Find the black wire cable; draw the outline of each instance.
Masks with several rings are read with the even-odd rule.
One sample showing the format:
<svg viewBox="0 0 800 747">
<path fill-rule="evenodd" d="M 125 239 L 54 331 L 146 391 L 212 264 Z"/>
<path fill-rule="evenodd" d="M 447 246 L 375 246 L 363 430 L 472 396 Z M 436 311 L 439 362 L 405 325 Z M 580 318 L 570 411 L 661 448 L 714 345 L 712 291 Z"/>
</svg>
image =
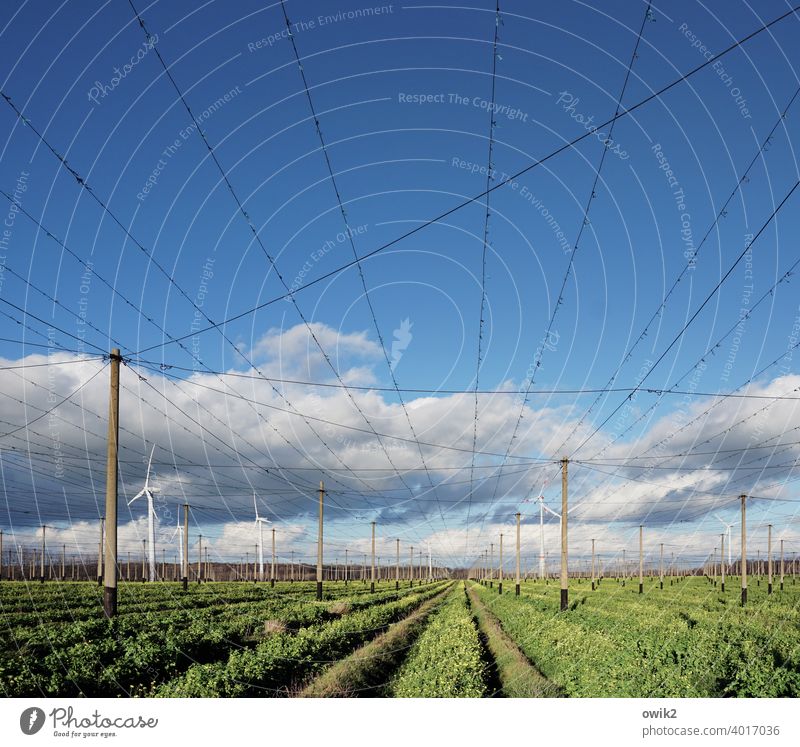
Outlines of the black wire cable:
<svg viewBox="0 0 800 747">
<path fill-rule="evenodd" d="M 711 300 L 747 253 L 751 250 L 759 237 L 777 215 L 780 210 L 790 198 L 800 184 L 800 181 L 796 181 L 791 188 L 761 227 L 721 278 L 696 310 L 642 378 L 642 384 L 649 377 L 683 335 L 705 307 Z M 613 410 L 572 452 L 571 457 L 576 453 L 603 428 L 606 423 L 618 412 L 640 387 L 636 387 L 634 391 Z"/>
<path fill-rule="evenodd" d="M 345 231 L 358 272 L 365 299 L 394 390 L 402 409 L 413 440 L 418 441 L 417 434 L 412 422 L 394 372 L 394 366 L 389 358 L 386 345 L 378 323 L 377 317 L 367 285 L 364 269 L 358 258 L 353 233 L 350 229 L 347 215 L 336 179 L 330 155 L 325 141 L 304 68 L 299 53 L 289 17 L 286 10 L 284 0 L 281 0 L 281 6 L 287 29 L 287 34 L 301 79 L 330 180 L 344 225 Z M 438 495 L 426 463 L 421 446 L 417 442 L 417 449 L 423 464 L 429 485 L 438 501 Z M 438 509 L 445 531 L 447 526 L 443 511 L 439 504 Z M 379 444 L 383 445 L 379 437 Z"/>
<path fill-rule="evenodd" d="M 727 215 L 727 208 L 744 184 L 748 183 L 750 172 L 766 150 L 779 126 L 784 123 L 790 109 L 800 92 L 800 85 L 794 92 L 780 114 L 777 120 L 767 135 L 760 144 L 756 152 L 718 212 L 693 253 L 690 261 L 694 262 L 720 220 Z M 611 387 L 621 370 L 632 357 L 639 344 L 646 338 L 651 325 L 662 313 L 671 297 L 693 265 L 688 261 L 673 281 L 669 289 L 652 315 L 607 382 L 605 387 Z M 582 416 L 555 452 L 559 452 L 581 426 L 602 397 L 602 392 L 599 395 Z M 759 304 L 754 304 L 743 318 L 748 318 Z M 787 274 L 792 272 L 797 263 L 794 264 Z M 624 434 L 620 434 L 615 441 Z M 723 337 L 717 344 L 721 343 Z M 706 352 L 711 352 L 713 348 Z"/>
<path fill-rule="evenodd" d="M 470 470 L 470 481 L 474 479 L 475 458 L 477 445 L 479 410 L 479 397 L 480 375 L 483 359 L 483 347 L 486 301 L 486 258 L 489 239 L 491 213 L 490 198 L 491 194 L 490 189 L 493 180 L 494 162 L 495 129 L 497 125 L 495 118 L 496 87 L 499 31 L 501 20 L 499 0 L 496 0 L 494 36 L 492 47 L 491 86 L 489 114 L 487 167 L 485 197 L 485 208 L 481 254 L 481 272 L 479 318 L 477 341 L 476 371 L 475 376 L 472 451 Z M 468 550 L 471 509 L 475 485 L 471 483 L 467 498 L 465 546 Z M 499 478 L 494 491 L 499 484 Z"/>
<path fill-rule="evenodd" d="M 723 50 L 670 83 L 597 126 L 599 130 L 634 112 L 712 64 L 716 64 L 720 59 L 778 23 L 795 14 L 800 10 L 800 5 L 795 7 L 736 41 Z M 294 289 L 212 325 L 177 339 L 185 339 L 235 321 L 288 298 L 292 298 L 300 292 L 316 285 L 356 265 L 356 260 L 352 260 Z M 385 250 L 485 197 L 486 193 L 481 192 L 390 241 L 359 257 L 358 263 Z M 493 192 L 517 180 L 523 175 L 529 172 L 563 152 L 572 149 L 579 143 L 593 135 L 596 130 L 590 130 L 568 142 L 513 174 L 493 185 L 489 191 Z M 137 354 L 145 353 L 168 344 L 164 342 L 138 350 Z"/>
</svg>

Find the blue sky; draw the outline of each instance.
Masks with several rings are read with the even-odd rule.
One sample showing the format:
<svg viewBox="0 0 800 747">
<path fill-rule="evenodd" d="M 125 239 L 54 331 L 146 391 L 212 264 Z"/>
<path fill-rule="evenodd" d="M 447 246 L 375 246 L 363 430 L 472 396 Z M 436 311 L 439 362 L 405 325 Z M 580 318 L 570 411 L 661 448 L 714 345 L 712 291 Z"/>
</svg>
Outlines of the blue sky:
<svg viewBox="0 0 800 747">
<path fill-rule="evenodd" d="M 245 358 L 214 329 L 185 343 L 195 356 L 164 339 L 192 334 L 195 311 L 178 287 L 216 323 L 285 293 L 275 268 L 290 287 L 325 275 L 353 258 L 302 84 L 279 4 L 137 4 L 137 9 L 276 265 L 260 248 L 127 3 L 115 0 L 94 9 L 29 2 L 0 18 L 4 51 L 2 89 L 149 253 L 149 259 L 2 101 L 2 185 L 23 207 L 84 260 L 92 262 L 92 276 L 23 215 L 16 213 L 4 263 L 68 308 L 60 308 L 6 270 L 0 297 L 70 334 L 84 336 L 87 353 L 121 343 L 125 354 L 175 366 L 252 373 L 249 362 L 276 376 L 336 383 L 299 316 L 315 324 L 340 376 L 362 386 L 393 386 L 355 267 L 296 295 L 224 327 Z M 523 388 L 550 320 L 577 235 L 586 222 L 533 389 L 604 388 L 710 227 L 714 229 L 663 311 L 620 370 L 614 386 L 670 388 L 688 371 L 681 387 L 712 393 L 733 391 L 786 351 L 797 337 L 795 284 L 783 282 L 698 371 L 692 367 L 794 263 L 799 193 L 792 196 L 685 334 L 651 373 L 652 366 L 796 182 L 796 101 L 761 154 L 758 149 L 797 90 L 796 17 L 787 19 L 616 123 L 587 217 L 584 213 L 604 147 L 594 135 L 491 194 L 485 291 L 487 308 L 480 388 Z M 285 3 L 357 252 L 364 255 L 486 189 L 494 4 L 366 5 L 344 1 Z M 503 3 L 498 36 L 493 163 L 497 178 L 520 170 L 613 116 L 645 12 L 645 3 Z M 475 383 L 485 206 L 481 199 L 362 262 L 370 300 L 400 387 L 469 390 Z M 358 524 L 376 514 L 389 532 L 438 541 L 452 562 L 476 552 L 553 468 L 470 484 L 470 454 L 425 450 L 426 458 L 457 484 L 433 492 L 417 469 L 407 492 L 372 435 L 357 449 L 335 428 L 333 450 L 349 467 L 387 469 L 382 495 L 341 497 L 340 541 L 359 537 Z M 652 6 L 621 106 L 639 102 L 790 7 L 777 2 Z M 619 461 L 672 434 L 677 454 L 733 425 L 768 401 L 728 401 L 681 435 L 674 432 L 715 400 L 667 395 L 650 415 L 626 430 L 657 398 L 643 393 L 574 456 L 589 459 L 620 433 Z M 572 450 L 624 402 L 625 393 L 609 393 L 583 417 L 596 395 L 533 395 L 515 455 L 553 460 Z M 674 533 L 719 507 L 710 500 L 689 513 L 676 507 L 697 492 L 658 490 L 655 516 L 636 485 L 587 471 L 577 484 L 578 496 L 624 488 L 586 513 L 623 533 L 643 516 Z M 215 463 L 207 433 L 241 434 L 226 403 L 202 433 L 177 412 L 157 434 L 143 401 L 131 399 L 134 460 L 157 440 L 163 480 L 180 484 L 182 474 L 166 454 L 187 452 L 201 465 Z M 408 410 L 426 442 L 472 445 L 471 396 L 407 394 Z M 300 465 L 285 437 L 317 466 L 342 467 L 313 433 L 250 411 L 247 438 L 279 464 Z M 772 483 L 793 476 L 790 446 L 759 472 L 720 473 L 702 489 L 722 494 L 746 489 L 790 500 L 795 492 Z M 478 439 L 486 452 L 505 453 L 521 406 L 518 397 L 483 398 Z M 705 451 L 753 445 L 800 422 L 789 400 L 706 446 Z M 366 428 L 346 395 L 298 387 L 281 391 L 319 417 Z M 197 521 L 214 524 L 213 508 L 226 507 L 220 522 L 247 518 L 246 477 L 240 485 L 204 486 Z M 361 402 L 376 431 L 409 437 L 407 421 L 396 394 L 374 392 Z M 774 396 L 795 387 L 796 355 L 765 370 L 753 385 Z M 14 464 L 35 489 L 36 518 L 64 510 L 46 491 L 73 490 Z M 310 503 L 290 498 L 273 506 L 275 518 L 292 527 L 305 527 Z M 42 344 L 47 325 L 29 318 L 30 331 L 4 317 L 5 338 Z M 97 516 L 95 499 L 73 492 L 73 521 Z M 9 400 L 6 422 L 18 426 L 39 413 Z M 13 342 L 0 342 L 9 362 L 43 351 Z M 29 523 L 31 515 L 18 513 L 23 487 L 9 499 L 8 525 Z M 276 405 L 270 389 L 248 380 L 239 391 Z M 715 217 L 755 155 L 759 156 L 719 222 Z M 793 505 L 775 502 L 760 510 L 791 520 Z M 420 458 L 412 438 L 397 462 L 409 466 Z M 252 486 L 267 492 L 292 480 L 287 474 Z M 150 401 L 131 365 L 125 371 L 137 393 Z M 103 416 L 103 373 L 91 408 Z M 503 460 L 479 454 L 484 474 Z M 648 477 L 662 484 L 680 478 L 677 471 Z M 58 332 L 58 345 L 74 350 L 77 340 Z M 81 327 L 74 314 L 85 313 L 97 329 Z M 263 429 L 283 428 L 275 444 Z M 116 83 L 114 70 L 136 60 Z M 203 385 L 223 388 L 213 375 Z"/>
</svg>

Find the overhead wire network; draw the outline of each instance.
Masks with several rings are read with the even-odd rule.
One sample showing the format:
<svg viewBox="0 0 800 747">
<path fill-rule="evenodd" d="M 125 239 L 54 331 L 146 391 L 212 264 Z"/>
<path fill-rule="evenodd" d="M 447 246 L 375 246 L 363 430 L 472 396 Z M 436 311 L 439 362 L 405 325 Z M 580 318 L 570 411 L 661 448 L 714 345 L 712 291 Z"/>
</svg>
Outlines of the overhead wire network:
<svg viewBox="0 0 800 747">
<path fill-rule="evenodd" d="M 144 310 L 121 293 L 115 283 L 101 280 L 124 303 L 162 333 L 162 343 L 135 351 L 92 322 L 88 325 L 103 341 L 113 342 L 127 351 L 123 362 L 137 373 L 139 389 L 126 388 L 145 405 L 165 415 L 165 419 L 177 429 L 187 430 L 189 422 L 203 434 L 203 447 L 233 460 L 227 465 L 206 464 L 159 444 L 159 449 L 171 457 L 177 483 L 184 489 L 182 477 L 198 477 L 191 469 L 208 469 L 214 486 L 212 489 L 188 495 L 211 497 L 239 491 L 246 497 L 254 486 L 248 475 L 255 471 L 275 480 L 264 490 L 289 491 L 294 497 L 285 497 L 285 501 L 313 499 L 314 483 L 298 473 L 316 470 L 330 478 L 336 486 L 328 490 L 334 503 L 352 496 L 360 501 L 361 509 L 341 508 L 345 511 L 378 511 L 383 503 L 373 503 L 373 498 L 401 491 L 409 495 L 401 501 L 415 506 L 413 512 L 419 519 L 413 528 L 435 530 L 427 511 L 418 507 L 426 502 L 435 502 L 445 531 L 448 529 L 441 503 L 461 503 L 463 499 L 441 498 L 437 491 L 440 485 L 467 485 L 467 532 L 470 528 L 470 513 L 475 485 L 494 480 L 494 494 L 481 518 L 481 529 L 495 502 L 503 474 L 521 474 L 528 480 L 533 471 L 551 469 L 555 456 L 512 456 L 514 441 L 531 393 L 598 394 L 594 402 L 574 427 L 571 435 L 576 432 L 602 397 L 622 393 L 626 398 L 571 452 L 573 456 L 602 431 L 603 428 L 627 401 L 640 391 L 661 397 L 671 394 L 714 397 L 712 408 L 725 399 L 760 400 L 770 401 L 761 411 L 765 411 L 777 402 L 798 399 L 796 388 L 776 396 L 738 391 L 757 377 L 751 377 L 745 384 L 730 392 L 714 394 L 676 388 L 682 379 L 669 389 L 646 387 L 643 380 L 628 388 L 613 386 L 624 363 L 629 361 L 634 349 L 644 337 L 651 324 L 662 313 L 673 291 L 685 273 L 686 267 L 675 281 L 642 333 L 628 350 L 606 385 L 597 389 L 558 390 L 534 389 L 535 374 L 540 365 L 537 361 L 527 386 L 515 391 L 480 389 L 479 383 L 484 352 L 483 349 L 487 292 L 486 292 L 486 261 L 490 245 L 490 197 L 495 191 L 560 153 L 572 148 L 591 134 L 580 136 L 498 183 L 493 183 L 494 144 L 495 145 L 494 103 L 495 104 L 498 37 L 501 20 L 499 2 L 496 2 L 494 40 L 492 49 L 491 107 L 488 139 L 488 174 L 485 189 L 480 195 L 465 201 L 377 248 L 359 256 L 352 235 L 348 238 L 354 259 L 297 288 L 289 288 L 169 67 L 156 48 L 155 54 L 165 74 L 191 119 L 237 206 L 237 211 L 244 219 L 269 263 L 270 273 L 280 281 L 286 293 L 222 321 L 213 321 L 155 258 L 152 252 L 138 240 L 59 150 L 52 144 L 5 92 L 1 95 L 21 123 L 31 130 L 37 139 L 58 161 L 60 166 L 74 178 L 82 193 L 88 193 L 102 210 L 144 254 L 148 261 L 168 279 L 170 286 L 202 314 L 208 325 L 200 333 L 216 330 L 256 375 L 246 372 L 215 371 L 206 366 L 184 344 L 187 336 L 172 336 Z M 481 300 L 474 386 L 461 390 L 400 388 L 387 352 L 362 265 L 363 261 L 456 212 L 483 199 L 485 208 L 481 263 Z M 373 323 L 387 365 L 392 387 L 364 387 L 347 384 L 323 347 L 295 297 L 306 289 L 351 267 L 356 268 Z M 262 374 L 257 365 L 226 335 L 225 325 L 285 298 L 290 301 L 337 382 L 313 382 L 292 379 L 276 379 Z M 231 423 L 219 419 L 214 413 L 199 413 L 195 418 L 177 399 L 167 394 L 167 383 L 171 389 L 191 401 L 190 391 L 200 388 L 243 402 L 263 424 L 267 425 L 291 448 L 292 441 L 278 431 L 276 426 L 262 415 L 262 409 L 280 411 L 288 416 L 300 418 L 339 466 L 323 466 L 319 460 L 294 447 L 302 462 L 298 465 L 276 463 L 268 448 L 265 452 L 236 430 Z M 403 393 L 474 394 L 472 449 L 420 438 L 414 426 Z M 1 370 L 24 378 L 25 368 L 103 361 L 107 351 L 97 343 L 90 342 L 52 324 L 52 321 L 31 313 L 29 309 L 0 298 L 4 305 L 22 316 L 19 318 L 4 310 L 0 312 L 12 322 L 47 340 L 47 344 L 13 340 L 13 337 L 5 340 L 37 347 L 59 350 L 65 353 L 80 354 L 81 358 L 26 366 L 24 364 L 0 367 Z M 22 424 L 2 421 L 4 426 L 11 429 L 0 432 L 0 439 L 9 439 L 20 446 L 2 447 L 0 466 L 25 455 L 31 474 L 47 475 L 47 443 L 33 439 L 47 437 L 32 426 L 70 403 L 81 408 L 82 414 L 101 421 L 105 418 L 72 401 L 105 367 L 104 365 L 80 385 L 48 409 L 22 402 L 38 412 Z M 494 395 L 523 394 L 525 396 L 506 453 L 477 449 L 479 394 L 489 393 Z M 367 470 L 347 464 L 312 425 L 315 421 L 338 428 L 347 428 L 375 440 L 386 458 L 387 468 L 370 468 L 370 471 L 385 473 L 375 477 L 376 480 L 394 480 L 403 486 L 391 488 L 376 487 L 372 479 L 363 475 Z M 332 387 L 343 392 L 367 427 L 358 427 L 301 412 L 286 397 L 285 386 Z M 379 431 L 354 393 L 360 391 L 386 391 L 398 396 L 410 437 Z M 335 198 L 346 229 L 349 221 L 284 2 L 280 0 L 289 39 L 311 112 L 312 118 Z M 103 473 L 92 465 L 101 463 L 104 457 L 99 449 L 102 443 L 102 431 L 99 434 L 84 425 L 83 428 L 88 447 L 83 451 L 69 445 L 69 450 L 77 452 L 64 458 L 76 463 L 69 465 L 66 484 L 77 487 Z M 616 121 L 659 97 L 712 63 L 710 59 L 628 108 L 623 108 L 623 99 L 647 20 L 652 16 L 648 3 L 613 116 L 600 127 L 609 126 L 612 133 Z M 142 358 L 150 350 L 175 344 L 199 363 L 203 373 L 219 380 L 223 388 L 217 389 L 173 374 L 170 369 L 187 372 L 189 370 L 163 361 L 160 363 Z M 548 332 L 563 302 L 563 295 L 573 267 L 573 261 L 585 229 L 590 225 L 589 213 L 596 194 L 607 149 L 604 147 L 584 210 L 584 217 L 571 252 L 567 268 L 549 321 Z M 704 468 L 686 465 L 638 465 L 647 452 L 629 457 L 627 461 L 599 460 L 603 451 L 585 460 L 574 460 L 586 469 L 600 472 L 602 467 L 627 470 L 674 469 L 676 471 L 694 472 Z M 665 349 L 645 378 L 663 361 L 738 265 L 746 252 L 742 252 Z M 233 376 L 267 383 L 285 407 L 260 400 L 255 395 L 249 398 L 230 385 L 229 380 Z M 732 457 L 740 453 L 739 465 L 710 467 L 726 472 L 789 470 L 791 472 L 797 465 L 797 460 L 786 460 L 778 464 L 747 466 L 763 458 L 757 456 L 742 464 L 747 448 L 729 451 Z M 798 89 L 787 104 L 778 122 L 760 147 L 701 242 L 698 252 L 725 211 L 725 209 L 745 182 L 754 162 L 763 154 L 764 147 L 783 121 L 800 90 Z M 396 439 L 415 445 L 420 461 L 411 467 L 396 465 L 383 439 Z M 36 330 L 30 323 L 36 322 L 99 352 L 99 356 L 51 343 L 41 330 Z M 9 273 L 63 312 L 75 316 L 55 293 L 50 293 L 11 267 Z M 762 26 L 716 55 L 714 61 L 742 46 L 745 43 L 796 12 L 796 8 Z M 444 452 L 469 456 L 469 461 L 458 465 L 433 466 L 425 449 L 437 449 L 437 458 Z M 74 260 L 85 265 L 85 260 L 52 233 L 26 209 L 21 212 Z M 781 210 L 787 204 L 800 182 L 795 182 L 762 225 L 745 251 L 749 250 Z M 422 493 L 407 483 L 406 472 L 424 472 L 429 486 Z M 791 277 L 799 260 L 790 267 L 744 318 L 749 319 L 762 300 Z M 193 507 L 200 516 L 204 512 L 227 511 L 237 519 L 238 507 L 222 507 L 203 504 Z M 469 480 L 437 480 L 433 476 L 436 471 L 469 472 Z M 132 454 L 146 455 L 147 449 L 135 449 L 133 442 L 142 440 L 142 435 L 127 429 L 130 442 L 124 445 Z M 708 439 L 702 444 L 722 438 L 755 414 L 749 415 Z M 241 470 L 242 478 L 227 475 L 221 479 L 213 471 L 230 467 Z M 24 490 L 24 484 L 3 475 L 4 484 L 13 490 Z M 151 35 L 132 2 L 128 1 L 144 34 L 149 39 Z M 501 460 L 499 464 L 476 465 L 477 455 Z M 45 504 L 56 506 L 58 495 L 46 496 L 47 490 L 41 491 Z M 156 402 L 162 401 L 161 408 L 141 393 L 143 389 L 156 395 Z M 141 462 L 130 458 L 119 463 L 133 467 Z M 126 472 L 124 479 L 135 479 L 137 473 L 135 469 Z M 222 432 L 210 427 L 209 418 L 222 427 Z M 774 444 L 775 449 L 791 446 L 791 442 Z M 476 479 L 476 470 L 492 471 Z M 458 564 L 451 554 L 447 559 L 451 565 Z M 150 379 L 157 374 L 161 388 Z M 702 452 L 687 451 L 686 456 L 700 455 Z M 71 427 L 82 427 L 62 417 Z M 95 451 L 89 451 L 90 438 L 95 445 Z M 340 480 L 344 472 L 352 483 Z M 13 197 L 2 191 L 4 197 L 13 202 Z M 96 495 L 96 491 L 87 490 L 84 495 Z M 189 482 L 187 489 L 199 490 Z M 20 431 L 26 431 L 26 438 L 19 437 Z M 763 444 L 753 448 L 770 448 Z M 422 534 L 414 537 L 421 542 Z M 356 490 L 354 485 L 361 485 L 362 489 Z M 76 489 L 74 495 L 81 495 Z"/>
</svg>

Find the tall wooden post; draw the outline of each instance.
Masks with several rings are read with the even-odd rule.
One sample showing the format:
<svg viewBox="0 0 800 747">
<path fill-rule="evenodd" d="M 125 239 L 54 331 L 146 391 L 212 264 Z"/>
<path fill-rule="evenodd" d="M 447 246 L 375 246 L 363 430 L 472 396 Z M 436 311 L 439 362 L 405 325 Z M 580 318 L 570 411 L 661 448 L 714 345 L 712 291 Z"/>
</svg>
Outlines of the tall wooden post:
<svg viewBox="0 0 800 747">
<path fill-rule="evenodd" d="M 100 517 L 100 533 L 98 545 L 97 568 L 97 577 L 98 585 L 104 585 L 103 566 L 104 544 L 104 539 L 105 517 Z"/>
<path fill-rule="evenodd" d="M 349 560 L 348 556 L 349 552 L 347 548 L 345 550 L 345 558 L 344 581 L 346 587 L 349 581 Z"/>
<path fill-rule="evenodd" d="M 721 592 L 725 593 L 725 584 L 726 568 L 724 551 L 725 549 L 725 533 L 722 533 L 721 536 L 720 555 L 721 561 L 720 565 L 721 569 Z"/>
<path fill-rule="evenodd" d="M 503 578 L 503 533 L 500 533 L 499 554 L 498 582 L 498 593 L 502 596 Z"/>
<path fill-rule="evenodd" d="M 566 611 L 568 608 L 568 460 L 566 457 L 561 460 L 562 470 L 562 499 L 561 522 L 561 558 L 560 591 L 561 600 L 560 607 L 561 611 Z"/>
<path fill-rule="evenodd" d="M 780 541 L 780 585 L 779 587 L 782 592 L 784 588 L 784 541 L 782 538 Z"/>
<path fill-rule="evenodd" d="M 717 566 L 716 555 L 717 549 L 715 546 L 713 550 L 712 561 L 713 584 L 715 588 L 717 584 Z"/>
<path fill-rule="evenodd" d="M 142 573 L 142 580 L 143 582 L 147 580 L 146 567 L 146 539 L 142 539 L 142 563 L 141 567 Z"/>
<path fill-rule="evenodd" d="M 592 539 L 591 542 L 592 549 L 591 562 L 591 590 L 594 591 L 596 583 L 595 560 L 595 539 Z"/>
<path fill-rule="evenodd" d="M 62 544 L 61 566 L 60 571 L 60 578 L 62 581 L 66 581 L 65 565 L 66 567 L 65 560 L 66 545 Z M 0 556 L 2 556 L 2 547 L 0 541 Z M 2 570 L 0 563 L 0 571 Z M 2 575 L 0 572 L 0 577 Z"/>
<path fill-rule="evenodd" d="M 42 525 L 41 551 L 39 579 L 42 584 L 45 580 L 45 564 L 46 542 L 46 526 Z"/>
<path fill-rule="evenodd" d="M 276 578 L 276 552 L 275 533 L 275 529 L 273 526 L 272 531 L 272 548 L 271 571 L 271 580 L 270 578 L 271 587 L 274 587 Z"/>
<path fill-rule="evenodd" d="M 515 586 L 515 596 L 520 596 L 520 590 L 521 580 L 520 575 L 520 551 L 521 547 L 520 540 L 520 530 L 521 516 L 520 512 L 515 513 L 516 523 L 516 563 Z"/>
<path fill-rule="evenodd" d="M 413 588 L 414 578 L 413 553 L 414 548 L 410 545 L 409 552 L 409 575 L 410 587 Z"/>
<path fill-rule="evenodd" d="M 493 589 L 494 571 L 494 544 L 490 542 L 489 567 L 489 587 Z"/>
<path fill-rule="evenodd" d="M 772 550 L 772 524 L 768 524 L 768 559 L 767 563 L 768 571 L 768 588 L 767 586 L 768 595 L 772 595 L 773 585 L 773 573 Z"/>
<path fill-rule="evenodd" d="M 320 480 L 319 493 L 319 506 L 318 529 L 317 564 L 316 583 L 316 600 L 322 600 L 323 594 L 323 523 L 324 499 L 324 483 Z"/>
<path fill-rule="evenodd" d="M 198 550 L 197 573 L 197 583 L 200 584 L 202 580 L 203 573 L 202 572 L 202 534 L 198 534 Z"/>
<path fill-rule="evenodd" d="M 747 563 L 746 540 L 746 494 L 740 495 L 741 505 L 741 603 L 744 607 L 747 602 Z"/>
<path fill-rule="evenodd" d="M 396 565 L 395 582 L 396 590 L 399 590 L 400 580 L 400 540 L 398 537 L 396 540 Z"/>
<path fill-rule="evenodd" d="M 640 525 L 639 530 L 639 594 L 643 594 L 643 525 Z"/>
<path fill-rule="evenodd" d="M 370 591 L 375 592 L 376 569 L 375 564 L 375 534 L 376 522 L 371 522 L 371 574 Z"/>
<path fill-rule="evenodd" d="M 189 562 L 189 543 L 188 539 L 189 517 L 189 504 L 183 504 L 184 515 L 182 545 L 183 543 L 183 553 L 181 574 L 183 589 L 184 591 L 188 590 Z"/>
<path fill-rule="evenodd" d="M 118 491 L 118 455 L 119 433 L 119 389 L 121 356 L 119 348 L 113 348 L 110 357 L 110 390 L 107 445 L 105 513 L 107 521 L 105 551 L 105 567 L 103 576 L 104 596 L 103 606 L 106 617 L 111 618 L 117 614 L 117 589 L 118 571 L 117 548 L 118 517 L 117 513 Z M 101 550 L 102 546 L 102 519 L 101 521 Z"/>
<path fill-rule="evenodd" d="M 660 550 L 659 573 L 659 588 L 663 590 L 663 547 L 664 547 L 663 543 L 660 543 Z"/>
</svg>

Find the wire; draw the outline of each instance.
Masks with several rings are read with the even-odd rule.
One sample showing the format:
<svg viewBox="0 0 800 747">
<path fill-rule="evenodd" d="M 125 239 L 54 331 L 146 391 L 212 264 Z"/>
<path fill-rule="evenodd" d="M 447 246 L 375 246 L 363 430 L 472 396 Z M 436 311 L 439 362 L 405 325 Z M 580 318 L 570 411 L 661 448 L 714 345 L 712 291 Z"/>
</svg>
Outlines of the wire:
<svg viewBox="0 0 800 747">
<path fill-rule="evenodd" d="M 502 22 L 500 11 L 499 0 L 496 0 L 494 36 L 492 48 L 491 83 L 490 103 L 488 108 L 489 118 L 488 148 L 485 198 L 485 210 L 481 256 L 481 273 L 479 318 L 474 395 L 474 406 L 472 452 L 470 471 L 470 481 L 474 479 L 474 472 L 478 430 L 480 373 L 482 365 L 486 299 L 486 259 L 489 236 L 491 212 L 490 200 L 494 169 L 493 155 L 494 151 L 496 122 L 495 118 L 496 88 L 499 28 Z M 471 484 L 468 494 L 466 519 L 465 546 L 468 551 L 469 535 L 469 523 L 475 484 Z"/>
<path fill-rule="evenodd" d="M 718 291 L 739 263 L 752 248 L 760 236 L 776 216 L 780 210 L 790 198 L 800 184 L 800 181 L 796 181 L 789 191 L 773 211 L 768 218 L 732 264 L 666 348 L 643 376 L 641 384 L 649 377 L 670 351 Z M 571 456 L 576 453 L 603 428 L 603 427 L 625 404 L 633 396 L 633 392 L 615 408 L 573 451 Z"/>
<path fill-rule="evenodd" d="M 301 61 L 291 23 L 286 10 L 285 3 L 281 0 L 281 7 L 287 30 L 287 35 L 302 82 L 329 177 L 343 222 L 348 242 L 355 260 L 364 296 L 394 390 L 397 396 L 413 439 L 417 444 L 417 448 L 430 486 L 437 501 L 438 509 L 443 525 L 447 528 L 444 514 L 438 502 L 439 497 L 427 467 L 422 449 L 418 442 L 417 434 L 412 422 L 394 372 L 394 365 L 390 360 L 367 285 L 364 269 L 359 261 L 353 233 L 350 229 L 347 215 L 336 179 L 331 159 L 313 101 L 304 66 Z M 379 437 L 379 442 L 388 460 L 389 456 Z"/>
<path fill-rule="evenodd" d="M 665 86 L 597 126 L 599 130 L 636 111 L 710 65 L 718 63 L 720 59 L 749 41 L 774 25 L 797 13 L 800 8 L 799 4 L 780 16 L 763 25 Z M 353 260 L 285 293 L 212 325 L 176 339 L 184 340 L 240 319 L 285 299 L 291 299 L 300 292 L 316 285 L 356 265 L 357 261 Z M 370 258 L 485 197 L 486 192 L 481 192 L 390 241 L 359 257 L 358 262 Z M 590 130 L 568 142 L 513 174 L 495 184 L 489 191 L 493 192 L 515 181 L 520 177 L 563 152 L 571 149 L 584 140 L 594 135 L 595 130 Z M 162 342 L 139 350 L 137 355 L 162 347 L 169 343 Z"/>
<path fill-rule="evenodd" d="M 29 426 L 51 413 L 63 404 L 71 399 L 80 392 L 106 368 L 107 362 L 68 395 L 38 416 L 17 427 L 13 430 L 4 433 L 0 433 L 0 438 L 10 436 L 20 431 L 29 428 Z"/>
</svg>

